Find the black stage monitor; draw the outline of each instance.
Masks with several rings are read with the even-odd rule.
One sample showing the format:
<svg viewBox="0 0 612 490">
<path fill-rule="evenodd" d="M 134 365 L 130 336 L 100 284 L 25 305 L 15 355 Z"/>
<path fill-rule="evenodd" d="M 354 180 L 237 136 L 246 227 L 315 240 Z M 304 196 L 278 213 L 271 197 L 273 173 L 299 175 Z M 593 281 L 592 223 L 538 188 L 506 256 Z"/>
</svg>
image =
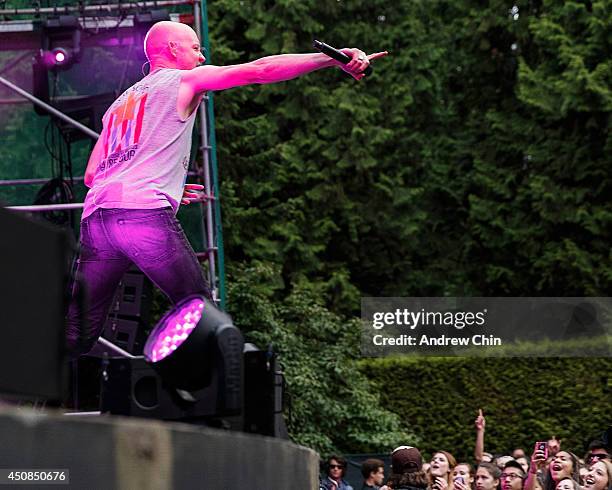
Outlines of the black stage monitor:
<svg viewBox="0 0 612 490">
<path fill-rule="evenodd" d="M 49 400 L 59 400 L 63 398 L 66 387 L 67 367 L 65 348 L 65 333 L 64 318 L 66 302 L 66 287 L 69 269 L 69 240 L 66 231 L 30 219 L 17 212 L 0 208 L 0 397 L 7 395 L 19 398 L 45 398 Z"/>
</svg>

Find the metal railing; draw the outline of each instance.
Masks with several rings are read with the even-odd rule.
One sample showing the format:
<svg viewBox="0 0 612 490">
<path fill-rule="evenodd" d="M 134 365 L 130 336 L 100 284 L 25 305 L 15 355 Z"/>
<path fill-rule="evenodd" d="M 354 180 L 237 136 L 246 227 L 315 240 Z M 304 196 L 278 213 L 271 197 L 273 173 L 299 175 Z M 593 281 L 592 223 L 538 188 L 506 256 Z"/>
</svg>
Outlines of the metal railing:
<svg viewBox="0 0 612 490">
<path fill-rule="evenodd" d="M 5 209 L 9 209 L 17 211 L 26 212 L 35 212 L 54 211 L 69 210 L 78 209 L 82 209 L 85 203 L 65 203 L 63 204 L 57 204 L 35 205 L 6 206 L 5 205 Z"/>
</svg>

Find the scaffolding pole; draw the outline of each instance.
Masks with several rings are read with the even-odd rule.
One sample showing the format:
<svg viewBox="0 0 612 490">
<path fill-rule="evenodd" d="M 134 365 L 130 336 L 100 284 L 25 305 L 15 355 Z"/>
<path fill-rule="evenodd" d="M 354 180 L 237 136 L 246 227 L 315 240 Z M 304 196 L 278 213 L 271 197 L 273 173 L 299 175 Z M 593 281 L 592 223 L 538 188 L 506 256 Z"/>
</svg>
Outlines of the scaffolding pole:
<svg viewBox="0 0 612 490">
<path fill-rule="evenodd" d="M 130 2 L 123 2 L 93 5 L 65 5 L 61 7 L 22 8 L 6 9 L 0 9 L 0 15 L 6 16 L 21 15 L 37 15 L 44 14 L 59 15 L 71 13 L 106 13 L 112 11 L 125 11 L 131 9 L 141 11 L 144 9 L 152 8 L 156 9 L 160 7 L 189 5 L 198 3 L 193 0 L 162 0 L 158 1 Z"/>
<path fill-rule="evenodd" d="M 220 204 L 218 199 L 219 193 L 218 186 L 215 186 L 216 178 L 216 161 L 215 148 L 210 143 L 210 136 L 214 134 L 214 119 L 210 118 L 212 107 L 212 94 L 210 92 L 198 108 L 200 123 L 200 150 L 202 157 L 202 176 L 204 183 L 206 195 L 216 197 L 202 203 L 205 225 L 203 232 L 203 240 L 205 244 L 209 268 L 208 273 L 215 300 L 219 305 L 221 309 L 225 309 L 225 290 L 222 239 L 220 224 L 216 220 L 218 214 L 217 210 Z M 196 33 L 202 41 L 208 55 L 209 55 L 206 4 L 194 2 L 194 22 Z M 206 63 L 210 63 L 210 56 L 207 56 Z"/>
<path fill-rule="evenodd" d="M 215 248 L 217 257 L 219 290 L 220 309 L 225 310 L 226 300 L 224 249 L 221 215 L 220 191 L 218 181 L 218 170 L 216 148 L 215 119 L 214 110 L 214 101 L 213 92 L 209 92 L 206 102 L 206 111 L 201 107 L 201 118 L 209 122 L 209 128 L 206 134 L 206 139 L 202 141 L 203 145 L 203 153 L 205 153 L 210 166 L 210 172 L 212 179 L 212 194 L 217 197 L 213 202 L 209 203 L 211 209 L 213 206 L 214 218 L 212 221 L 215 227 L 213 232 L 216 244 Z M 207 56 L 206 64 L 211 64 L 211 54 L 208 27 L 207 7 L 206 0 L 200 0 L 200 10 L 202 14 L 201 23 L 201 37 Z"/>
<path fill-rule="evenodd" d="M 81 209 L 84 207 L 84 203 L 66 203 L 62 204 L 57 204 L 35 205 L 11 206 L 6 206 L 5 209 L 10 209 L 15 211 L 30 212 L 58 211 L 65 210 Z"/>
<path fill-rule="evenodd" d="M 34 103 L 38 105 L 48 112 L 57 117 L 72 125 L 83 132 L 90 137 L 95 140 L 99 139 L 99 134 L 75 120 L 64 114 L 60 111 L 25 91 L 4 78 L 0 76 L 0 82 L 7 87 Z"/>
</svg>

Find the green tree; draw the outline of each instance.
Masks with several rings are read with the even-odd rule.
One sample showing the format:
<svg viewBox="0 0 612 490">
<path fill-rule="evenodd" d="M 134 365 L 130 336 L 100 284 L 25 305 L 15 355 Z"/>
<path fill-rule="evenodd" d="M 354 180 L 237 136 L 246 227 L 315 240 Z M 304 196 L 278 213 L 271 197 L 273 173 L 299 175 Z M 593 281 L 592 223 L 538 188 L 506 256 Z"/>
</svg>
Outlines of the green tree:
<svg viewBox="0 0 612 490">
<path fill-rule="evenodd" d="M 376 63 L 374 77 L 357 85 L 332 69 L 281 85 L 240 89 L 217 96 L 218 123 L 226 239 L 230 260 L 272 260 L 282 263 L 285 285 L 304 277 L 317 288 L 334 311 L 356 312 L 360 295 L 516 294 L 561 295 L 601 294 L 610 288 L 609 214 L 610 176 L 607 160 L 609 104 L 608 60 L 609 0 L 572 8 L 573 2 L 518 2 L 514 7 L 500 0 L 488 3 L 431 1 L 323 3 L 319 2 L 252 2 L 239 7 L 234 1 L 211 3 L 212 61 L 220 64 L 244 61 L 279 51 L 308 51 L 311 39 L 318 36 L 336 45 L 359 45 L 368 50 L 390 49 L 390 57 Z M 546 91 L 552 79 L 560 79 L 554 90 Z M 566 33 L 565 44 L 556 41 L 559 32 Z"/>
<path fill-rule="evenodd" d="M 287 415 L 288 428 L 294 441 L 313 448 L 322 453 L 337 452 L 383 452 L 400 443 L 419 443 L 418 439 L 405 428 L 397 416 L 381 407 L 378 394 L 373 392 L 365 375 L 358 370 L 360 320 L 343 318 L 326 309 L 314 292 L 297 285 L 283 301 L 276 300 L 274 283 L 278 287 L 282 283 L 278 267 L 271 264 L 258 263 L 250 267 L 237 269 L 229 282 L 229 305 L 234 321 L 245 332 L 247 341 L 255 342 L 261 349 L 271 347 L 277 353 L 286 379 L 289 404 Z"/>
</svg>

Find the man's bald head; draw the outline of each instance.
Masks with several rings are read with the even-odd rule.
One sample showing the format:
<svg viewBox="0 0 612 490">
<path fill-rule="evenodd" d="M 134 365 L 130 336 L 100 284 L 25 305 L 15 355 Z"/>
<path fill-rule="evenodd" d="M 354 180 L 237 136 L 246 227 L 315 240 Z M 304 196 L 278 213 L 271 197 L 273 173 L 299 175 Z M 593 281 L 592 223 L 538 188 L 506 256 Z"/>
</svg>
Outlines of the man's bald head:
<svg viewBox="0 0 612 490">
<path fill-rule="evenodd" d="M 197 35 L 191 27 L 181 23 L 169 21 L 160 21 L 152 26 L 146 34 L 144 42 L 144 48 L 147 59 L 151 62 L 160 58 L 171 60 L 173 56 L 173 45 L 189 44 L 198 41 Z"/>
</svg>

